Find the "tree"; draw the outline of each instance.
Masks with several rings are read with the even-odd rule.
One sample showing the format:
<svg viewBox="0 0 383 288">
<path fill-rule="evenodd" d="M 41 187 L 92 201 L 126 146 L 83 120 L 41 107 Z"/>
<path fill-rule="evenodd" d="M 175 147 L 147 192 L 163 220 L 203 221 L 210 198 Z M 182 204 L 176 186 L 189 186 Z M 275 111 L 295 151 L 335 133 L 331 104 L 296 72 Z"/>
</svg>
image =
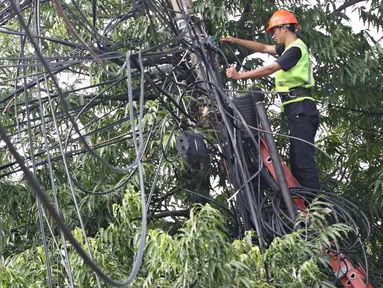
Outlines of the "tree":
<svg viewBox="0 0 383 288">
<path fill-rule="evenodd" d="M 1 14 L 2 71 L 1 90 L 2 126 L 6 128 L 10 138 L 85 250 L 89 247 L 96 262 L 114 279 L 125 279 L 132 267 L 141 231 L 141 214 L 140 189 L 149 194 L 147 240 L 143 262 L 134 283 L 135 287 L 243 287 L 323 287 L 331 284 L 326 274 L 328 261 L 321 248 L 330 239 L 344 237 L 349 228 L 338 224 L 326 223 L 320 203 L 313 204 L 311 218 L 320 220 L 309 228 L 324 232 L 309 239 L 301 238 L 302 230 L 276 239 L 266 249 L 257 246 L 256 235 L 249 230 L 241 240 L 234 240 L 238 221 L 226 198 L 234 192 L 223 164 L 226 156 L 218 151 L 216 131 L 221 123 L 219 118 L 208 120 L 200 117 L 201 100 L 206 94 L 189 62 L 184 60 L 194 56 L 205 57 L 196 42 L 191 43 L 178 31 L 170 3 L 152 1 L 125 3 L 101 0 L 96 2 L 77 1 L 27 1 L 20 3 L 21 14 L 29 29 L 23 28 L 15 10 L 3 3 Z M 300 23 L 299 34 L 309 46 L 315 60 L 315 75 L 318 83 L 315 97 L 321 104 L 321 131 L 317 143 L 340 167 L 339 171 L 322 153 L 317 153 L 323 187 L 356 203 L 367 215 L 372 227 L 371 237 L 366 244 L 369 264 L 369 277 L 381 282 L 382 254 L 382 144 L 382 46 L 364 30 L 355 34 L 347 21 L 345 9 L 351 9 L 358 2 L 371 8 L 356 8 L 362 20 L 378 30 L 383 28 L 382 1 L 348 1 L 337 5 L 324 1 L 308 4 L 303 1 L 262 2 L 258 1 L 196 1 L 194 10 L 201 13 L 207 34 L 218 36 L 222 33 L 268 42 L 272 40 L 263 32 L 270 16 L 275 9 L 285 7 L 295 12 Z M 0 205 L 2 250 L 1 255 L 0 282 L 3 287 L 43 287 L 49 279 L 53 286 L 70 286 L 72 276 L 75 286 L 95 287 L 97 280 L 43 209 L 12 156 L 2 143 Z M 175 139 L 181 129 L 188 129 L 203 135 L 211 152 L 209 162 L 196 169 L 179 156 Z M 229 62 L 237 61 L 247 68 L 262 66 L 262 60 L 246 58 L 250 52 L 234 46 L 221 46 Z M 140 185 L 140 172 L 137 166 L 119 173 L 109 169 L 86 148 L 78 132 L 82 134 L 91 148 L 111 165 L 125 168 L 142 156 L 144 186 Z M 61 93 L 39 58 L 27 31 L 35 35 L 47 63 L 58 81 Z M 226 64 L 223 57 L 207 48 L 212 65 L 223 79 Z M 139 127 L 140 99 L 144 101 L 141 125 L 143 139 L 138 139 L 137 145 L 142 144 L 143 156 L 135 148 L 135 132 Z M 240 88 L 245 90 L 254 85 L 270 90 L 272 86 L 270 78 L 254 83 L 240 83 Z M 273 129 L 279 129 L 279 116 L 270 109 Z M 281 151 L 286 151 L 286 143 L 282 138 L 277 140 Z M 140 84 L 144 85 L 144 98 L 140 98 Z M 67 113 L 63 105 L 65 100 L 68 104 Z M 128 99 L 130 88 L 133 101 Z M 141 64 L 146 72 L 143 76 Z"/>
</svg>

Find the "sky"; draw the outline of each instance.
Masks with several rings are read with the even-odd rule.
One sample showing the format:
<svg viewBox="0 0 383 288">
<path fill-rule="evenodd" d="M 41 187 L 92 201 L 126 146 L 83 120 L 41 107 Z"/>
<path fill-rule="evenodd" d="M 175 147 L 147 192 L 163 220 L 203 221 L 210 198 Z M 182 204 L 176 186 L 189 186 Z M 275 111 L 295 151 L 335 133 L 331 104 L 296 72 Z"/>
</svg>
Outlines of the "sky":
<svg viewBox="0 0 383 288">
<path fill-rule="evenodd" d="M 357 7 L 366 6 L 366 10 L 370 8 L 370 4 L 368 3 L 359 3 L 351 7 L 346 9 L 346 13 L 350 19 L 351 21 L 351 25 L 354 31 L 354 32 L 358 32 L 363 29 L 367 29 L 367 26 L 363 24 L 363 22 L 359 19 L 358 12 L 359 11 L 354 11 L 356 6 Z M 376 28 L 370 28 L 369 31 L 371 35 L 375 40 L 379 40 L 380 39 L 379 43 L 383 45 L 383 38 L 382 40 L 383 35 L 383 31 L 379 31 L 378 32 Z"/>
</svg>

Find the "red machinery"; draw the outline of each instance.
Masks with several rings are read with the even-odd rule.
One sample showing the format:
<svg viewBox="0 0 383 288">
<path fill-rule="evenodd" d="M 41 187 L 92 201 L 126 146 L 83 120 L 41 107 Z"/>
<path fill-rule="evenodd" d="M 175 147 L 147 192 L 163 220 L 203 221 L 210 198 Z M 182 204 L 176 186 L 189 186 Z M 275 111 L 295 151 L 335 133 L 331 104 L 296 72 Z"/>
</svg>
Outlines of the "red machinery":
<svg viewBox="0 0 383 288">
<path fill-rule="evenodd" d="M 334 272 L 338 279 L 340 280 L 344 287 L 359 288 L 373 288 L 374 286 L 370 283 L 365 283 L 366 279 L 366 272 L 360 264 L 356 268 L 351 261 L 349 261 L 345 255 L 341 253 L 339 254 L 334 251 L 328 251 L 333 256 L 333 260 L 330 261 L 332 266 L 333 266 Z M 271 156 L 265 139 L 262 136 L 260 143 L 261 152 L 264 163 L 267 168 L 275 180 L 277 181 L 277 176 L 273 165 L 271 160 Z M 289 187 L 298 187 L 299 185 L 284 161 L 280 158 L 283 170 Z M 292 196 L 293 201 L 298 208 L 300 213 L 304 213 L 307 207 L 302 199 L 298 197 Z"/>
</svg>

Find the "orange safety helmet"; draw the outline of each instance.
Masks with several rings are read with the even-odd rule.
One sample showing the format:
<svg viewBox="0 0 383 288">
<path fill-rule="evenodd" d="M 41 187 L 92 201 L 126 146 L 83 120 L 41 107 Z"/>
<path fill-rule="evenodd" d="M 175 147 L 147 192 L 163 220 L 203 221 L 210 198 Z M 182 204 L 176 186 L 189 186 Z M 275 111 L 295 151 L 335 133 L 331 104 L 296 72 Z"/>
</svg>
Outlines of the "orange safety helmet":
<svg viewBox="0 0 383 288">
<path fill-rule="evenodd" d="M 272 31 L 273 28 L 281 25 L 290 24 L 295 24 L 294 26 L 296 30 L 298 27 L 298 22 L 295 16 L 290 12 L 286 10 L 279 10 L 275 12 L 274 13 L 271 17 L 269 22 L 269 26 L 266 30 L 267 33 L 273 32 Z"/>
</svg>

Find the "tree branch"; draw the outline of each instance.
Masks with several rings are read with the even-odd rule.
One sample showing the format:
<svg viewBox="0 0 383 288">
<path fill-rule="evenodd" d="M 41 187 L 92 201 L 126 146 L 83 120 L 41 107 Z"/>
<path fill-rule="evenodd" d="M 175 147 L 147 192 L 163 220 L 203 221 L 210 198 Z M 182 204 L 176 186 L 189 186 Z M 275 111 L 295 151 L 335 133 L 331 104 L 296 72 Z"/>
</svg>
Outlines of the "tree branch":
<svg viewBox="0 0 383 288">
<path fill-rule="evenodd" d="M 171 216 L 172 217 L 176 216 L 180 216 L 188 218 L 190 217 L 190 209 L 186 209 L 186 210 L 166 211 L 162 212 L 152 215 L 152 216 L 154 219 L 158 219 Z"/>
<path fill-rule="evenodd" d="M 342 10 L 346 10 L 345 9 L 354 5 L 361 2 L 366 2 L 366 0 L 352 0 L 348 1 L 343 4 L 336 9 L 332 12 L 330 14 L 329 13 L 327 17 L 330 17 L 335 14 L 342 11 Z"/>
<path fill-rule="evenodd" d="M 244 20 L 245 15 L 250 12 L 251 12 L 252 6 L 252 0 L 245 0 L 243 1 L 244 9 L 242 13 L 240 21 Z"/>
</svg>

